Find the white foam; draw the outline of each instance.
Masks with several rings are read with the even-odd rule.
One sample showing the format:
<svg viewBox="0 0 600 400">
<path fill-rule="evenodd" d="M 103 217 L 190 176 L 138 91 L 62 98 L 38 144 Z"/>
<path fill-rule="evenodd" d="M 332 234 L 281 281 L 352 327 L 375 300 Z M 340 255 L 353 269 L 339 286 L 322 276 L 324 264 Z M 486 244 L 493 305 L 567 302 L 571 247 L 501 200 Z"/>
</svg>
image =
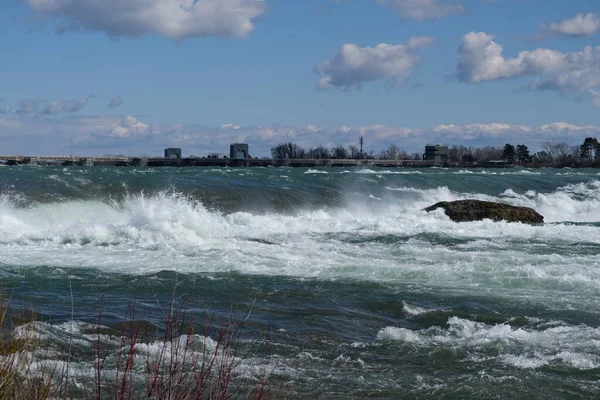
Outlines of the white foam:
<svg viewBox="0 0 600 400">
<path fill-rule="evenodd" d="M 378 170 L 366 169 L 362 169 L 355 172 L 357 174 L 365 174 L 369 175 L 373 174 L 378 175 L 419 175 L 423 174 L 423 172 L 416 170 Z"/>
<path fill-rule="evenodd" d="M 403 309 L 404 312 L 410 315 L 417 316 L 415 315 L 420 315 L 432 312 L 439 311 L 439 309 L 431 308 L 426 308 L 410 304 L 404 301 L 402 301 Z"/>
<path fill-rule="evenodd" d="M 600 329 L 582 325 L 564 325 L 538 330 L 514 327 L 506 323 L 491 325 L 457 317 L 450 317 L 446 327 L 434 327 L 417 331 L 404 328 L 390 327 L 383 328 L 378 332 L 376 340 L 380 342 L 397 342 L 419 347 L 437 349 L 441 347 L 468 350 L 473 361 L 494 359 L 501 363 L 522 368 L 536 368 L 550 364 L 557 363 L 581 370 L 600 368 L 600 354 L 598 354 L 598 344 L 600 340 Z"/>
<path fill-rule="evenodd" d="M 284 365 L 277 364 L 272 365 L 270 359 L 239 357 L 235 352 L 243 340 L 236 339 L 236 348 L 230 347 L 207 336 L 197 335 L 182 335 L 169 340 L 160 337 L 155 341 L 142 335 L 136 338 L 94 333 L 99 326 L 77 321 L 71 321 L 60 324 L 51 324 L 43 322 L 33 322 L 21 326 L 12 331 L 15 338 L 35 338 L 36 345 L 31 347 L 28 352 L 21 352 L 15 356 L 24 361 L 15 364 L 27 369 L 22 372 L 31 376 L 48 378 L 54 375 L 58 379 L 64 379 L 68 367 L 68 379 L 70 385 L 84 390 L 93 387 L 97 370 L 95 369 L 96 361 L 95 347 L 99 342 L 106 351 L 101 353 L 102 375 L 108 382 L 115 379 L 118 373 L 123 374 L 125 366 L 117 367 L 118 358 L 128 357 L 130 349 L 130 340 L 133 340 L 133 360 L 131 378 L 142 384 L 149 376 L 148 366 L 157 363 L 157 368 L 168 370 L 176 365 L 185 365 L 187 370 L 200 371 L 199 365 L 204 364 L 207 372 L 218 373 L 222 367 L 232 367 L 232 373 L 236 378 L 240 377 L 258 381 L 269 374 L 278 373 L 293 376 L 295 371 Z M 167 373 L 164 378 L 171 379 L 171 375 Z M 109 328 L 99 327 L 103 330 Z M 65 360 L 68 353 L 69 359 Z"/>
<path fill-rule="evenodd" d="M 43 265 L 84 268 L 90 267 L 117 273 L 146 274 L 167 270 L 189 273 L 238 271 L 249 274 L 294 276 L 329 279 L 343 278 L 391 283 L 409 283 L 451 293 L 493 293 L 497 296 L 535 296 L 535 300 L 560 307 L 581 303 L 600 302 L 595 294 L 600 287 L 600 254 L 593 249 L 600 245 L 600 229 L 594 225 L 557 223 L 538 226 L 502 222 L 480 221 L 458 224 L 451 221 L 441 209 L 426 214 L 422 209 L 435 202 L 467 198 L 504 201 L 518 205 L 535 206 L 550 222 L 571 221 L 594 222 L 600 219 L 600 181 L 566 186 L 553 193 L 517 193 L 509 190 L 498 196 L 453 192 L 447 186 L 424 190 L 410 187 L 390 187 L 374 201 L 365 195 L 338 209 L 301 210 L 288 214 L 239 212 L 228 214 L 210 211 L 199 202 L 174 193 L 163 193 L 153 196 L 132 196 L 120 202 L 78 201 L 31 205 L 23 209 L 7 195 L 0 197 L 0 263 L 17 269 Z M 15 272 L 4 268 L 0 275 Z M 391 241 L 378 241 L 382 237 Z"/>
<path fill-rule="evenodd" d="M 528 191 L 523 194 L 517 193 L 510 189 L 501 194 L 499 198 L 511 198 L 510 202 L 516 205 L 520 205 L 534 208 L 544 216 L 546 222 L 559 222 L 563 221 L 580 222 L 600 222 L 600 181 L 594 180 L 589 182 L 569 185 L 561 187 L 552 193 L 538 193 L 534 191 Z"/>
<path fill-rule="evenodd" d="M 305 171 L 304 174 L 328 174 L 329 172 L 322 170 L 308 169 L 310 170 Z"/>
</svg>

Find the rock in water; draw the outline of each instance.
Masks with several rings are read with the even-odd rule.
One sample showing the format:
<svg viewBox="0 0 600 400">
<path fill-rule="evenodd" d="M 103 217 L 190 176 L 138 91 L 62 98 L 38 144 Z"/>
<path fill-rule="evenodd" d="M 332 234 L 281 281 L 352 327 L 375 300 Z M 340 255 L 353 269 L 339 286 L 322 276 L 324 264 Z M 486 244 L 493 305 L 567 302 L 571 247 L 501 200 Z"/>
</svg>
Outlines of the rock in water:
<svg viewBox="0 0 600 400">
<path fill-rule="evenodd" d="M 424 209 L 425 211 L 429 212 L 439 208 L 443 208 L 452 221 L 461 222 L 489 219 L 496 221 L 500 221 L 530 223 L 544 223 L 544 217 L 531 208 L 526 207 L 514 206 L 507 204 L 476 200 L 460 200 L 448 202 L 440 202 Z"/>
</svg>

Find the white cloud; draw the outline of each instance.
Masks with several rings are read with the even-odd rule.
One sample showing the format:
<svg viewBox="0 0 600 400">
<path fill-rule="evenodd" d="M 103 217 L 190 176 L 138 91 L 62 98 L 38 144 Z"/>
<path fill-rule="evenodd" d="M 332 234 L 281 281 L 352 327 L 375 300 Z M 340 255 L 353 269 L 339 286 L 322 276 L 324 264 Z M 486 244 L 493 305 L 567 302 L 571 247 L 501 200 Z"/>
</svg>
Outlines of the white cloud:
<svg viewBox="0 0 600 400">
<path fill-rule="evenodd" d="M 316 73 L 325 75 L 318 81 L 317 86 L 322 89 L 336 88 L 349 90 L 361 88 L 362 84 L 373 81 L 386 80 L 391 87 L 403 84 L 410 77 L 415 67 L 420 63 L 421 57 L 414 51 L 433 44 L 433 39 L 429 37 L 412 37 L 406 44 L 396 45 L 381 43 L 374 47 L 360 47 L 355 44 L 345 44 L 333 58 L 320 62 L 314 69 Z"/>
<path fill-rule="evenodd" d="M 376 0 L 378 4 L 392 8 L 396 10 L 401 18 L 410 19 L 421 20 L 439 18 L 445 17 L 452 14 L 460 14 L 466 11 L 465 7 L 459 4 L 452 4 L 445 2 L 442 0 Z"/>
<path fill-rule="evenodd" d="M 576 37 L 581 36 L 589 36 L 594 34 L 600 32 L 600 15 L 597 13 L 592 13 L 582 14 L 580 13 L 571 18 L 557 22 L 542 24 L 542 29 L 551 34 L 559 34 Z"/>
<path fill-rule="evenodd" d="M 117 96 L 112 98 L 108 105 L 109 108 L 115 108 L 119 107 L 124 104 L 124 101 L 121 96 Z"/>
<path fill-rule="evenodd" d="M 77 155 L 125 154 L 130 156 L 147 155 L 161 155 L 164 148 L 169 146 L 182 147 L 187 154 L 206 155 L 212 152 L 227 153 L 230 144 L 236 142 L 249 142 L 252 156 L 269 156 L 271 147 L 277 143 L 291 141 L 306 149 L 322 145 L 329 147 L 340 145 L 358 145 L 359 138 L 363 137 L 366 151 L 372 150 L 378 153 L 392 143 L 409 152 L 421 152 L 425 144 L 439 138 L 442 144 L 455 145 L 461 144 L 478 147 L 488 145 L 500 146 L 506 143 L 524 143 L 534 150 L 547 140 L 564 141 L 572 145 L 580 145 L 586 136 L 600 137 L 600 126 L 570 124 L 565 122 L 554 122 L 538 126 L 518 125 L 501 123 L 457 125 L 444 124 L 429 128 L 398 127 L 379 124 L 364 126 L 351 126 L 343 125 L 335 127 L 312 124 L 304 126 L 275 125 L 271 126 L 243 126 L 235 124 L 228 124 L 217 127 L 177 124 L 173 125 L 151 124 L 139 117 L 131 116 L 91 116 L 69 115 L 49 118 L 39 114 L 27 115 L 0 115 L 0 140 L 3 144 L 3 152 L 17 154 L 69 154 L 72 140 Z"/>
<path fill-rule="evenodd" d="M 241 128 L 240 127 L 239 125 L 231 124 L 223 124 L 221 127 L 221 129 L 232 129 L 236 130 Z"/>
<path fill-rule="evenodd" d="M 562 122 L 555 122 L 538 126 L 516 125 L 502 123 L 457 125 L 438 125 L 433 130 L 436 134 L 443 135 L 443 138 L 448 141 L 458 140 L 463 141 L 476 141 L 495 140 L 513 142 L 517 141 L 527 143 L 546 140 L 564 141 L 570 144 L 580 144 L 579 141 L 588 136 L 597 136 L 600 132 L 600 126 L 586 125 L 588 126 L 579 126 Z"/>
<path fill-rule="evenodd" d="M 503 54 L 503 46 L 494 42 L 494 36 L 483 32 L 470 32 L 462 37 L 463 45 L 459 48 L 458 69 L 458 77 L 461 82 L 475 83 L 528 76 L 538 76 L 523 90 L 550 90 L 559 91 L 563 96 L 573 92 L 581 96 L 585 96 L 600 85 L 600 46 L 595 48 L 588 46 L 581 52 L 564 53 L 553 50 L 540 48 L 530 51 L 522 51 L 514 58 L 505 58 Z"/>
<path fill-rule="evenodd" d="M 111 36 L 138 36 L 146 34 L 156 34 L 178 40 L 195 37 L 214 36 L 232 36 L 245 37 L 255 29 L 253 21 L 266 12 L 266 2 L 262 0 L 98 0 L 24 0 L 32 10 L 44 16 L 58 18 L 61 22 L 59 31 L 87 29 L 105 32 Z"/>
<path fill-rule="evenodd" d="M 108 132 L 108 136 L 111 137 L 124 138 L 137 136 L 138 137 L 147 135 L 151 133 L 149 125 L 146 124 L 139 121 L 133 116 L 126 116 L 126 117 L 117 119 L 112 125 Z"/>
</svg>

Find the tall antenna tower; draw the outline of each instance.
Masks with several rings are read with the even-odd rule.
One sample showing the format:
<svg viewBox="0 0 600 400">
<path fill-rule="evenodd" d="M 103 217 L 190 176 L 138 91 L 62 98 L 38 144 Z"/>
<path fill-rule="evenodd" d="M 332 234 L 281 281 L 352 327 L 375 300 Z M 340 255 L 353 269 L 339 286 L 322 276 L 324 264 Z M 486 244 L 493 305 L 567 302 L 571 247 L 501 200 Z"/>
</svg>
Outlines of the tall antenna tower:
<svg viewBox="0 0 600 400">
<path fill-rule="evenodd" d="M 363 158 L 363 138 L 361 135 L 360 139 L 359 144 L 360 142 L 360 158 Z"/>
<path fill-rule="evenodd" d="M 73 155 L 73 139 L 71 139 L 70 144 L 70 156 L 72 159 Z"/>
</svg>

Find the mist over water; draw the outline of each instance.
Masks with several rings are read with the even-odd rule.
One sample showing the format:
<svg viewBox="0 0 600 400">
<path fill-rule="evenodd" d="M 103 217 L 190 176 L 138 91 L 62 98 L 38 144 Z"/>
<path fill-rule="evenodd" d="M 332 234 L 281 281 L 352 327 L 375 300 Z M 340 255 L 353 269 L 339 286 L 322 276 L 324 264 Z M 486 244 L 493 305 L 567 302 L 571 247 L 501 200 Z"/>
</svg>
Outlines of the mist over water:
<svg viewBox="0 0 600 400">
<path fill-rule="evenodd" d="M 34 304 L 45 319 L 36 329 L 59 343 L 72 332 L 69 287 L 74 291 L 76 324 L 93 324 L 100 295 L 106 295 L 106 324 L 118 324 L 131 298 L 139 299 L 142 310 L 152 316 L 157 298 L 167 299 L 174 288 L 196 299 L 201 306 L 220 315 L 251 309 L 251 331 L 269 331 L 269 343 L 241 363 L 240 375 L 260 374 L 260 366 L 268 366 L 279 380 L 290 383 L 298 397 L 398 398 L 404 396 L 511 397 L 532 398 L 543 392 L 546 398 L 597 397 L 600 372 L 600 174 L 595 170 L 512 169 L 486 170 L 430 169 L 293 169 L 283 168 L 219 169 L 203 168 L 161 169 L 50 167 L 19 166 L 0 170 L 0 278 L 4 287 L 14 292 L 17 303 Z M 454 224 L 440 209 L 428 214 L 422 209 L 436 202 L 471 198 L 533 207 L 546 218 L 542 226 L 485 221 Z M 81 342 L 89 341 L 82 329 Z"/>
</svg>

